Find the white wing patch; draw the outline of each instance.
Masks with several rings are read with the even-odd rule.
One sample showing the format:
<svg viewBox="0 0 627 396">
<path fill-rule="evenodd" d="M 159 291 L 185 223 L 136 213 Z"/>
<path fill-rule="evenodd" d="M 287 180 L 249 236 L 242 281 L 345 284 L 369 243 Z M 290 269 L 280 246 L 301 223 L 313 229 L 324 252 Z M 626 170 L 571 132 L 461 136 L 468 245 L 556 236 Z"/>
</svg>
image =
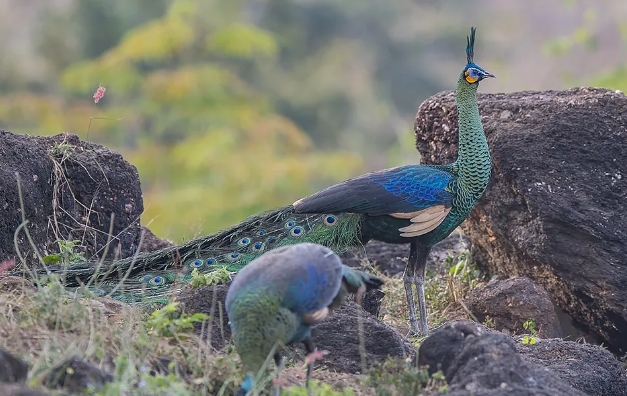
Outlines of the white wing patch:
<svg viewBox="0 0 627 396">
<path fill-rule="evenodd" d="M 326 318 L 330 310 L 326 307 L 323 308 L 310 314 L 303 314 L 302 319 L 303 323 L 308 324 L 315 324 L 320 322 Z"/>
<path fill-rule="evenodd" d="M 447 208 L 443 205 L 437 205 L 422 210 L 408 213 L 392 213 L 390 216 L 401 219 L 410 219 L 411 223 L 410 225 L 399 229 L 401 237 L 416 237 L 427 233 L 433 230 L 439 226 L 450 212 L 451 208 Z"/>
</svg>

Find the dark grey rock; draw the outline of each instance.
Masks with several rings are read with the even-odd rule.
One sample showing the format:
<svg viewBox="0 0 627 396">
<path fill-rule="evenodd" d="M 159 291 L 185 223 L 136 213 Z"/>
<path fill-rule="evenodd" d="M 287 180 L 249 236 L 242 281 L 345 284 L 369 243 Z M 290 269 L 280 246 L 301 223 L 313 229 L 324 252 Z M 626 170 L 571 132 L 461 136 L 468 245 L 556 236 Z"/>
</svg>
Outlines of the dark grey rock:
<svg viewBox="0 0 627 396">
<path fill-rule="evenodd" d="M 464 300 L 470 310 L 480 322 L 484 323 L 487 317 L 491 320 L 495 329 L 513 335 L 530 333 L 523 328 L 523 324 L 530 319 L 534 320 L 538 336 L 544 338 L 553 338 L 562 337 L 563 333 L 553 304 L 545 290 L 526 277 L 516 277 L 508 279 L 491 281 L 483 286 L 473 289 L 465 296 Z"/>
<path fill-rule="evenodd" d="M 362 260 L 367 257 L 369 262 L 376 267 L 387 276 L 392 276 L 403 273 L 409 253 L 409 244 L 389 244 L 378 241 L 371 241 L 362 249 L 355 249 L 344 253 L 340 255 L 344 264 L 354 267 L 358 267 L 362 265 Z M 443 273 L 446 268 L 443 264 L 449 255 L 456 257 L 461 253 L 470 249 L 470 241 L 466 236 L 460 233 L 453 233 L 444 240 L 435 245 L 431 250 L 430 254 L 427 261 L 427 270 L 439 273 Z"/>
<path fill-rule="evenodd" d="M 380 363 L 389 358 L 399 358 L 410 357 L 415 354 L 415 350 L 397 331 L 370 315 L 357 305 L 353 303 L 345 303 L 338 309 L 332 312 L 325 321 L 312 327 L 312 337 L 316 346 L 320 350 L 327 350 L 331 352 L 320 360 L 321 364 L 334 371 L 350 373 L 363 373 L 362 362 L 366 369 L 374 363 Z"/>
<path fill-rule="evenodd" d="M 75 356 L 53 368 L 44 380 L 44 385 L 49 388 L 56 389 L 63 389 L 72 392 L 83 392 L 89 390 L 96 391 L 102 388 L 106 383 L 113 381 L 113 376 L 88 362 L 80 358 Z"/>
<path fill-rule="evenodd" d="M 423 342 L 418 353 L 418 365 L 428 365 L 431 373 L 441 369 L 449 385 L 448 395 L 464 396 L 477 395 L 512 395 L 581 396 L 586 394 L 571 386 L 552 372 L 544 367 L 525 361 L 516 350 L 515 342 L 509 337 L 499 332 L 489 331 L 483 326 L 467 321 L 459 321 L 450 323 L 439 328 Z"/>
<path fill-rule="evenodd" d="M 532 345 L 516 342 L 516 348 L 525 361 L 538 364 L 546 367 L 572 386 L 590 395 L 601 396 L 627 396 L 627 368 L 620 363 L 609 351 L 596 345 L 584 344 L 558 339 L 542 339 Z"/>
<path fill-rule="evenodd" d="M 0 349 L 0 383 L 8 383 L 23 382 L 27 379 L 28 371 L 28 364 L 25 362 L 1 348 Z"/>
<path fill-rule="evenodd" d="M 44 137 L 14 134 L 0 129 L 0 261 L 17 258 L 13 241 L 14 233 L 23 222 L 22 215 L 28 220 L 27 228 L 37 248 L 43 254 L 58 253 L 57 239 L 80 240 L 82 244 L 74 250 L 83 253 L 88 259 L 103 253 L 102 248 L 106 244 L 112 214 L 115 215 L 108 257 L 128 257 L 136 252 L 142 229 L 138 220 L 143 210 L 142 195 L 138 173 L 135 167 L 124 160 L 120 154 L 98 144 L 82 141 L 74 134 L 64 134 Z M 18 235 L 18 247 L 29 264 L 40 265 L 23 230 Z M 21 209 L 16 172 L 21 183 L 24 214 Z"/>
</svg>

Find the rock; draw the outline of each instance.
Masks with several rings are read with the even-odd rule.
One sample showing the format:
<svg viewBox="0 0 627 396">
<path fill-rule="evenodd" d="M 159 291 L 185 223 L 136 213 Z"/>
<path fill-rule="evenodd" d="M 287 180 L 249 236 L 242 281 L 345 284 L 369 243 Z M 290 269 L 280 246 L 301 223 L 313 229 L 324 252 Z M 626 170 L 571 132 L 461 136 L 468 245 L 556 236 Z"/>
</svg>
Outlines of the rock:
<svg viewBox="0 0 627 396">
<path fill-rule="evenodd" d="M 83 360 L 75 356 L 53 368 L 44 380 L 44 385 L 49 388 L 57 389 L 62 388 L 71 392 L 83 392 L 89 389 L 97 391 L 102 388 L 104 384 L 113 380 L 113 376 L 101 370 L 90 363 Z"/>
<path fill-rule="evenodd" d="M 56 239 L 79 240 L 81 244 L 74 250 L 84 253 L 87 259 L 101 253 L 109 232 L 111 214 L 115 214 L 108 257 L 126 257 L 136 253 L 141 231 L 139 219 L 143 209 L 142 195 L 138 173 L 135 167 L 124 160 L 120 154 L 98 144 L 82 141 L 74 134 L 64 134 L 44 137 L 14 134 L 0 130 L 0 261 L 17 258 L 13 240 L 15 232 L 23 221 L 22 215 L 28 220 L 27 228 L 35 245 L 42 254 L 59 253 Z M 40 265 L 23 229 L 18 235 L 19 249 L 29 264 Z M 19 173 L 24 209 L 22 213 L 15 172 Z"/>
<path fill-rule="evenodd" d="M 25 362 L 9 353 L 0 347 L 0 383 L 6 383 L 23 382 L 27 379 L 28 371 L 28 366 Z"/>
<path fill-rule="evenodd" d="M 369 368 L 372 363 L 385 361 L 388 357 L 401 358 L 414 355 L 415 350 L 396 330 L 369 315 L 354 303 L 346 303 L 332 313 L 326 320 L 319 324 L 312 326 L 312 337 L 318 350 L 328 350 L 330 353 L 322 358 L 319 363 L 334 371 L 349 373 L 362 373 L 362 354 L 364 358 L 363 363 Z M 362 322 L 361 327 L 364 332 L 360 332 L 360 315 Z M 360 345 L 360 340 L 363 336 L 363 349 Z"/>
<path fill-rule="evenodd" d="M 509 336 L 493 331 L 489 331 L 484 327 L 464 320 L 447 324 L 434 331 L 423 343 L 419 350 L 418 365 L 428 365 L 431 374 L 441 368 L 449 385 L 449 391 L 443 394 L 460 396 L 464 395 L 513 395 L 580 396 L 585 394 L 566 383 L 549 370 L 538 365 L 526 361 L 517 353 L 515 343 Z"/>
<path fill-rule="evenodd" d="M 140 252 L 150 252 L 162 249 L 168 247 L 174 246 L 174 243 L 168 240 L 161 239 L 154 234 L 151 230 L 144 226 L 141 226 L 141 232 L 143 232 L 143 236 L 141 242 Z"/>
<path fill-rule="evenodd" d="M 548 368 L 563 380 L 575 388 L 593 396 L 627 396 L 627 372 L 618 360 L 608 351 L 601 347 L 588 344 L 584 344 L 558 339 L 542 339 L 533 345 L 525 345 L 520 342 L 516 342 L 516 348 L 525 361 L 538 364 Z"/>
<path fill-rule="evenodd" d="M 365 254 L 363 249 L 357 249 L 343 253 L 340 256 L 345 264 L 352 267 L 358 267 L 362 265 L 362 261 L 366 256 L 372 266 L 377 266 L 379 270 L 387 276 L 392 276 L 403 273 L 406 265 L 406 261 L 409 254 L 409 246 L 406 244 L 389 244 L 377 241 L 372 241 L 365 245 Z M 434 246 L 431 251 L 427 261 L 427 269 L 441 273 L 445 267 L 443 264 L 448 255 L 458 256 L 462 252 L 470 249 L 470 242 L 466 236 L 461 233 L 453 233 L 444 240 Z"/>
<path fill-rule="evenodd" d="M 26 290 L 34 291 L 36 288 L 32 282 L 26 280 L 25 278 L 16 276 L 6 276 L 0 273 L 0 291 L 5 292 L 9 292 L 22 293 Z"/>
<path fill-rule="evenodd" d="M 365 351 L 365 361 L 368 366 L 374 361 L 384 361 L 388 356 L 399 357 L 411 355 L 415 352 L 394 329 L 382 323 L 352 302 L 345 302 L 341 307 L 332 312 L 324 322 L 312 327 L 312 337 L 316 346 L 320 350 L 328 350 L 332 352 L 317 363 L 337 371 L 352 373 L 361 372 L 360 336 L 358 322 L 358 316 L 362 317 L 362 321 Z M 182 289 L 177 298 L 186 313 L 204 312 L 211 317 L 211 330 L 207 332 L 207 326 L 196 325 L 195 332 L 203 335 L 214 348 L 221 349 L 229 343 L 231 333 L 224 305 L 228 288 L 224 285 L 194 288 L 188 287 Z"/>
<path fill-rule="evenodd" d="M 535 321 L 535 328 L 538 332 L 538 336 L 542 338 L 555 338 L 564 336 L 554 306 L 545 290 L 538 286 L 527 277 L 516 277 L 509 279 L 492 281 L 483 286 L 472 289 L 464 298 L 467 306 L 479 321 L 484 323 L 489 316 L 495 329 L 510 334 L 530 334 L 522 327 L 525 322 L 532 319 Z"/>
<path fill-rule="evenodd" d="M 45 393 L 33 390 L 24 385 L 18 384 L 0 384 L 0 396 L 48 396 L 48 393 Z"/>
<path fill-rule="evenodd" d="M 508 276 L 527 276 L 547 291 L 555 303 L 577 321 L 599 336 L 612 350 L 627 350 L 627 218 L 627 157 L 623 154 L 627 143 L 627 96 L 603 89 L 577 88 L 565 91 L 528 92 L 478 95 L 479 106 L 493 159 L 493 174 L 487 191 L 462 227 L 473 243 L 473 255 L 485 272 Z M 455 160 L 457 147 L 457 118 L 453 93 L 445 92 L 426 100 L 419 108 L 415 123 L 416 145 L 425 163 L 447 163 Z"/>
<path fill-rule="evenodd" d="M 186 312 L 191 314 L 197 312 L 204 313 L 210 316 L 210 322 L 204 325 L 200 324 L 195 324 L 195 332 L 203 337 L 214 349 L 221 350 L 228 343 L 231 337 L 231 332 L 225 307 L 225 302 L 228 289 L 228 285 L 218 285 L 216 286 L 207 286 L 194 288 L 190 286 L 186 286 L 177 294 L 177 299 L 181 304 L 181 308 Z"/>
</svg>

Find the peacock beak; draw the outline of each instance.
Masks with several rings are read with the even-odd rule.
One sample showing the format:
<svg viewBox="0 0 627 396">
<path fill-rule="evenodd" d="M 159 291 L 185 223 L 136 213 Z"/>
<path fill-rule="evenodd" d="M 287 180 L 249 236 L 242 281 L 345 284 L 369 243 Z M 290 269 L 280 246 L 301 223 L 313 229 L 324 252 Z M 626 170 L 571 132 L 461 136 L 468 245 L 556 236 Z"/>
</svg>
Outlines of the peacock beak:
<svg viewBox="0 0 627 396">
<path fill-rule="evenodd" d="M 497 77 L 493 74 L 486 71 L 481 71 L 481 79 L 483 79 L 489 77 L 495 78 Z"/>
</svg>

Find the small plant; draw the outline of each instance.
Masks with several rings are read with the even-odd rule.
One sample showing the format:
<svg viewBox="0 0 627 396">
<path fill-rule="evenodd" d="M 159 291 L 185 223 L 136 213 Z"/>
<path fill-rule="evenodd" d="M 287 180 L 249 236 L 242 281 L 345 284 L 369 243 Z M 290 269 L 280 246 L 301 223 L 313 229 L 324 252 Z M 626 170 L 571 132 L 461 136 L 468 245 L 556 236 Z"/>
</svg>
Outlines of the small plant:
<svg viewBox="0 0 627 396">
<path fill-rule="evenodd" d="M 210 317 L 203 313 L 195 313 L 191 315 L 179 311 L 179 302 L 173 302 L 160 309 L 153 312 L 147 322 L 149 329 L 149 334 L 155 334 L 166 337 L 180 338 L 178 336 L 193 329 L 195 323 L 201 323 Z"/>
<path fill-rule="evenodd" d="M 227 283 L 228 281 L 232 280 L 233 273 L 229 271 L 224 267 L 219 267 L 209 273 L 200 273 L 196 268 L 192 270 L 191 275 L 192 277 L 190 282 L 192 287 L 196 287 L 209 286 Z"/>
<path fill-rule="evenodd" d="M 487 315 L 486 316 L 483 323 L 486 327 L 493 329 L 495 329 L 495 324 L 494 320 L 491 316 Z"/>
<path fill-rule="evenodd" d="M 536 344 L 538 340 L 537 336 L 538 332 L 535 319 L 530 319 L 525 322 L 522 325 L 525 330 L 529 332 L 530 335 L 525 335 L 521 340 L 522 344 L 527 345 L 532 345 Z"/>
<path fill-rule="evenodd" d="M 51 158 L 58 160 L 62 163 L 62 162 L 71 157 L 73 148 L 71 144 L 64 140 L 62 143 L 54 142 L 53 147 L 49 150 L 49 154 Z"/>
<path fill-rule="evenodd" d="M 63 267 L 67 267 L 72 263 L 83 262 L 87 260 L 82 253 L 75 251 L 75 246 L 80 245 L 80 241 L 76 240 L 57 240 L 56 242 L 59 248 L 59 253 L 49 254 L 42 258 L 45 264 L 59 264 Z"/>
<path fill-rule="evenodd" d="M 341 391 L 337 391 L 333 389 L 330 385 L 314 380 L 310 382 L 311 392 L 309 393 L 306 387 L 302 386 L 293 386 L 281 389 L 281 395 L 288 396 L 307 396 L 311 394 L 318 396 L 354 396 L 355 392 L 349 388 L 345 388 Z"/>
<path fill-rule="evenodd" d="M 382 364 L 374 366 L 370 371 L 366 384 L 373 387 L 377 395 L 384 396 L 391 395 L 417 395 L 424 391 L 434 390 L 438 392 L 444 392 L 448 387 L 444 375 L 439 371 L 430 376 L 427 368 L 413 366 L 404 360 L 398 359 L 389 359 Z"/>
<path fill-rule="evenodd" d="M 43 322 L 47 328 L 52 330 L 56 329 L 71 332 L 79 329 L 91 320 L 89 309 L 66 290 L 60 276 L 56 274 L 50 274 L 45 276 L 45 286 L 41 287 L 33 297 L 29 311 L 20 311 L 20 318 L 24 325 L 28 325 L 37 326 Z"/>
</svg>

